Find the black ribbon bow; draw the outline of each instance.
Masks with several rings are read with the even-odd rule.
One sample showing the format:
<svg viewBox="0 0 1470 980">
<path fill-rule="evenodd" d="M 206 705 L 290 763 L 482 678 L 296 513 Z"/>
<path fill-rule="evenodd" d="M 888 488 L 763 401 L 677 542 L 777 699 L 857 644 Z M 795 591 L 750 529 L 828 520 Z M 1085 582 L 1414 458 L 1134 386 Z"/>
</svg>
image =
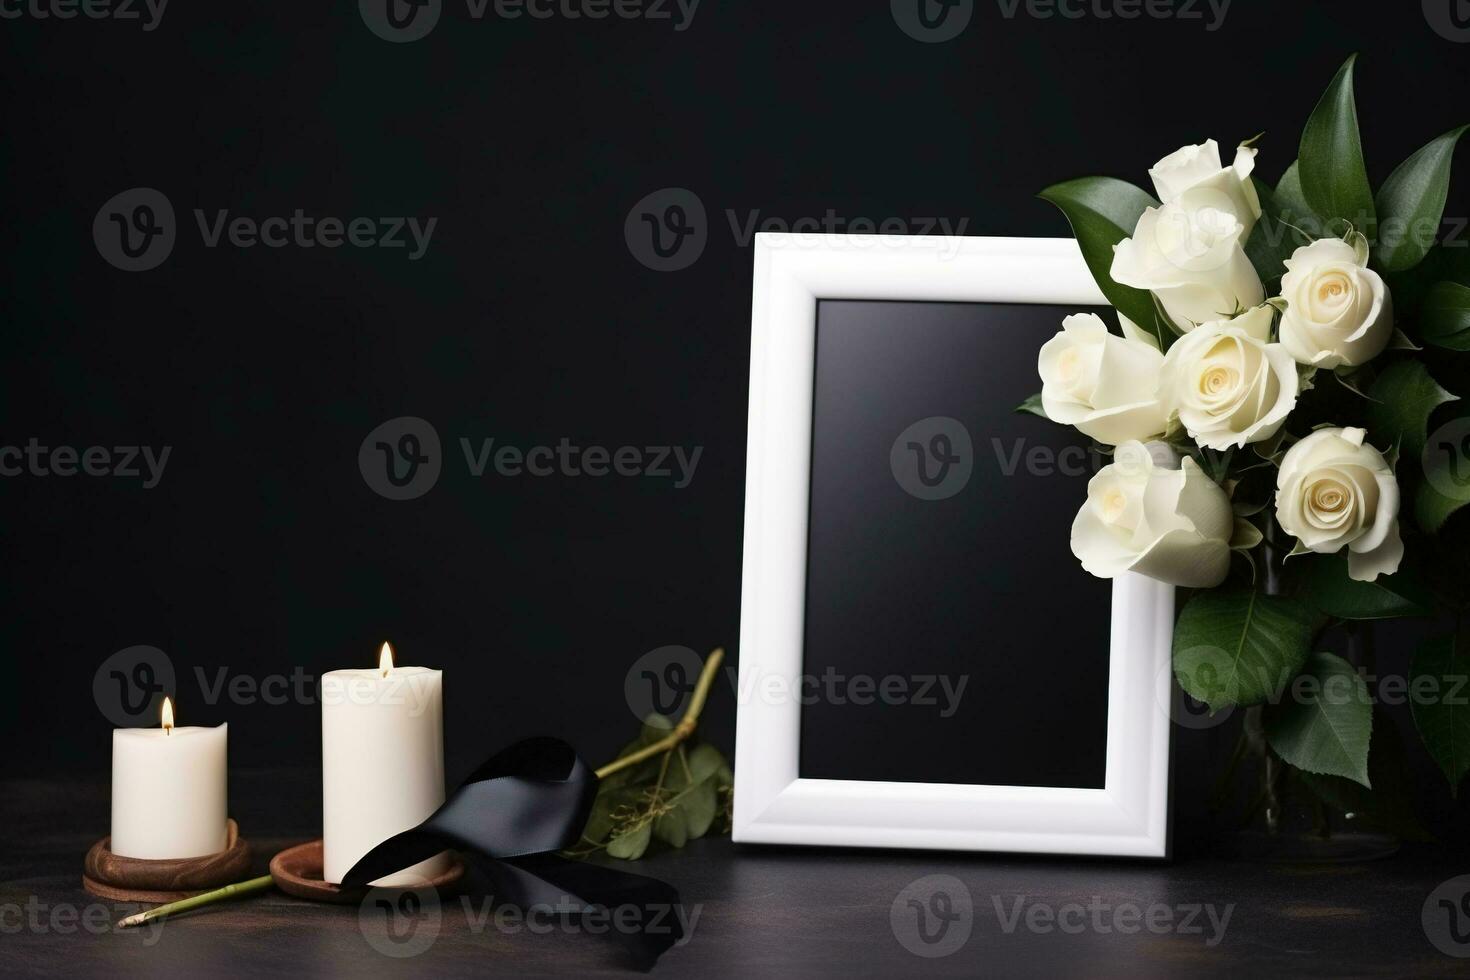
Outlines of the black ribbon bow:
<svg viewBox="0 0 1470 980">
<path fill-rule="evenodd" d="M 614 913 L 605 933 L 623 942 L 645 970 L 683 936 L 680 896 L 675 888 L 661 881 L 559 856 L 556 852 L 578 842 L 597 792 L 598 778 L 567 743 L 549 736 L 515 742 L 478 767 L 436 812 L 416 827 L 387 839 L 365 854 L 344 876 L 344 885 L 363 886 L 450 849 L 465 853 L 490 880 L 495 894 L 522 908 L 543 905 L 580 914 L 596 911 Z"/>
</svg>

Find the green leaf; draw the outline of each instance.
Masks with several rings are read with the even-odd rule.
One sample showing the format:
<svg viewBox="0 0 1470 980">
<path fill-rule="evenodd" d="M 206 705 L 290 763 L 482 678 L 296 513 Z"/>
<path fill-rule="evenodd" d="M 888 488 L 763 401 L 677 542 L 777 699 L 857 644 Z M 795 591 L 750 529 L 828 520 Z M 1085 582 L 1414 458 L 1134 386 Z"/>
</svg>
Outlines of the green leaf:
<svg viewBox="0 0 1470 980">
<path fill-rule="evenodd" d="M 1418 359 L 1401 359 L 1381 372 L 1370 388 L 1366 415 L 1375 446 L 1386 447 L 1397 444 L 1410 458 L 1417 459 L 1422 452 L 1427 438 L 1430 417 L 1439 406 L 1459 400 L 1457 396 L 1442 388 Z"/>
<path fill-rule="evenodd" d="M 1346 552 L 1331 555 L 1314 555 L 1304 558 L 1299 567 L 1302 582 L 1308 599 L 1323 612 L 1340 619 L 1365 620 L 1401 617 L 1421 617 L 1431 615 L 1434 603 L 1431 595 L 1409 569 L 1403 569 L 1391 575 L 1381 575 L 1370 583 L 1349 579 Z"/>
<path fill-rule="evenodd" d="M 1270 505 L 1275 488 L 1275 468 L 1265 461 L 1249 462 L 1244 469 L 1237 468 L 1236 472 L 1240 474 L 1228 487 L 1233 511 L 1237 518 L 1251 517 L 1260 513 Z"/>
<path fill-rule="evenodd" d="M 1155 321 L 1153 300 L 1148 292 L 1121 285 L 1113 281 L 1110 275 L 1114 245 L 1132 235 L 1140 216 L 1148 207 L 1158 207 L 1158 202 L 1142 190 L 1124 181 L 1105 177 L 1088 177 L 1056 184 L 1042 191 L 1039 196 L 1060 208 L 1070 223 L 1090 271 L 1102 292 L 1116 309 L 1145 329 Z M 1161 349 L 1167 349 L 1168 341 L 1161 337 Z"/>
<path fill-rule="evenodd" d="M 1470 287 L 1454 282 L 1442 281 L 1431 286 L 1424 298 L 1421 308 L 1420 333 L 1424 341 L 1435 346 L 1460 351 L 1470 351 Z"/>
<path fill-rule="evenodd" d="M 689 838 L 688 827 L 684 813 L 679 805 L 656 818 L 653 825 L 653 834 L 659 840 L 675 848 L 682 848 Z"/>
<path fill-rule="evenodd" d="M 612 814 L 612 804 L 610 800 L 605 794 L 599 793 L 589 813 L 588 821 L 582 832 L 582 836 L 588 840 L 596 842 L 602 841 L 612 829 L 614 825 Z"/>
<path fill-rule="evenodd" d="M 1175 627 L 1173 661 L 1176 674 L 1183 690 L 1215 711 L 1231 706 L 1261 703 L 1278 694 L 1305 663 L 1309 652 L 1313 617 L 1310 609 L 1289 597 L 1264 595 L 1244 589 L 1218 589 L 1195 594 L 1184 608 Z"/>
<path fill-rule="evenodd" d="M 1424 744 L 1449 781 L 1452 794 L 1457 794 L 1458 787 L 1470 767 L 1470 658 L 1457 651 L 1453 636 L 1428 641 L 1419 647 L 1411 662 L 1409 687 L 1413 718 Z"/>
<path fill-rule="evenodd" d="M 1380 709 L 1374 713 L 1369 752 L 1368 769 L 1372 790 L 1346 778 L 1302 772 L 1296 773 L 1311 792 L 1326 803 L 1342 811 L 1356 823 L 1365 823 L 1406 840 L 1428 841 L 1434 838 L 1423 829 L 1414 811 L 1412 781 L 1402 738 L 1394 721 Z"/>
<path fill-rule="evenodd" d="M 1274 199 L 1278 219 L 1288 222 L 1302 233 L 1314 238 L 1322 237 L 1324 222 L 1311 208 L 1302 192 L 1299 161 L 1292 161 L 1275 188 Z"/>
<path fill-rule="evenodd" d="M 1340 366 L 1332 371 L 1333 375 L 1340 384 L 1356 395 L 1364 399 L 1373 400 L 1373 395 L 1362 387 L 1372 380 L 1376 372 L 1371 364 L 1354 367 Z"/>
<path fill-rule="evenodd" d="M 1432 485 L 1426 482 L 1419 485 L 1415 497 L 1415 511 L 1416 521 L 1422 530 L 1429 534 L 1437 534 L 1453 514 L 1470 502 L 1470 495 L 1463 499 L 1450 497 L 1441 493 Z"/>
<path fill-rule="evenodd" d="M 1436 238 L 1447 198 L 1453 153 L 1458 140 L 1467 127 L 1461 127 L 1435 139 L 1417 151 L 1396 168 L 1378 191 L 1376 206 L 1380 224 L 1376 256 L 1383 269 L 1396 272 L 1411 268 L 1423 260 Z"/>
<path fill-rule="evenodd" d="M 1387 350 L 1396 350 L 1412 352 L 1422 351 L 1424 349 L 1413 342 L 1403 330 L 1395 328 Z"/>
<path fill-rule="evenodd" d="M 1344 219 L 1371 237 L 1375 229 L 1375 207 L 1362 152 L 1353 88 L 1354 55 L 1343 64 L 1314 110 L 1303 131 L 1299 149 L 1299 175 L 1304 198 L 1314 212 L 1328 219 Z"/>
<path fill-rule="evenodd" d="M 1319 652 L 1309 657 L 1303 677 L 1311 682 L 1292 685 L 1292 698 L 1268 708 L 1265 726 L 1267 739 L 1272 749 L 1289 764 L 1307 772 L 1344 777 L 1371 788 L 1368 770 L 1369 745 L 1373 726 L 1372 704 L 1365 681 L 1348 662 L 1332 654 Z"/>
<path fill-rule="evenodd" d="M 1040 393 L 1035 393 L 1027 398 L 1013 410 L 1019 413 L 1029 413 L 1044 419 L 1049 420 L 1042 405 L 1042 398 Z"/>
<path fill-rule="evenodd" d="M 1251 550 L 1263 540 L 1262 532 L 1255 525 L 1241 517 L 1236 517 L 1234 521 L 1234 529 L 1230 544 L 1231 550 Z"/>
<path fill-rule="evenodd" d="M 726 765 L 724 757 L 714 746 L 703 742 L 687 753 L 687 763 L 692 774 L 692 783 L 699 784 L 704 782 L 717 774 L 721 768 Z"/>
<path fill-rule="evenodd" d="M 612 838 L 608 843 L 607 852 L 609 856 L 625 860 L 637 860 L 646 852 L 651 836 L 651 827 L 646 823 L 633 830 L 621 835 Z"/>
<path fill-rule="evenodd" d="M 712 779 L 701 783 L 692 789 L 679 803 L 686 820 L 689 839 L 699 839 L 707 833 L 718 812 L 717 793 Z"/>
<path fill-rule="evenodd" d="M 1287 225 L 1290 220 L 1284 212 L 1285 206 L 1270 186 L 1257 178 L 1251 177 L 1263 211 L 1245 245 L 1245 252 L 1262 281 L 1268 284 L 1285 273 L 1284 262 L 1291 257 L 1298 246 L 1306 243 L 1297 232 Z"/>
</svg>

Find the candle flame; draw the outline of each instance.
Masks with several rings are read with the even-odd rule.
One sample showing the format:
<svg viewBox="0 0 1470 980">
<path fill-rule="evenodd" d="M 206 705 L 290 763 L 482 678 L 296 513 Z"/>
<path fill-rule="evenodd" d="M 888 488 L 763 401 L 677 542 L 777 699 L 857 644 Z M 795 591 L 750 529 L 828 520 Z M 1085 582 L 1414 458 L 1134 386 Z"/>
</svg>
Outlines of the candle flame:
<svg viewBox="0 0 1470 980">
<path fill-rule="evenodd" d="M 388 642 L 384 642 L 380 651 L 379 669 L 382 677 L 387 678 L 394 666 L 393 653 L 391 646 Z"/>
<path fill-rule="evenodd" d="M 166 734 L 171 735 L 172 730 L 175 726 L 174 713 L 173 706 L 170 698 L 165 697 L 163 701 L 161 712 L 161 725 Z"/>
</svg>

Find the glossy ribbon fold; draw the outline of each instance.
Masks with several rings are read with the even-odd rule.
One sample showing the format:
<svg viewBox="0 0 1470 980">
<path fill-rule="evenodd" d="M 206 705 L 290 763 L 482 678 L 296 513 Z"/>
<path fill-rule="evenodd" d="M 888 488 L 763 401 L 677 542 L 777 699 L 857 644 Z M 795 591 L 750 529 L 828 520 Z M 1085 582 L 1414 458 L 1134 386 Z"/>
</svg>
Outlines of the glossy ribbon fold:
<svg viewBox="0 0 1470 980">
<path fill-rule="evenodd" d="M 578 843 L 597 792 L 599 779 L 568 744 L 556 738 L 542 737 L 515 742 L 479 766 L 436 812 L 418 826 L 387 839 L 363 856 L 345 875 L 344 885 L 362 886 L 413 865 L 449 848 L 463 853 L 488 878 L 496 897 L 523 908 L 539 905 L 585 913 L 596 909 L 619 912 L 607 934 L 623 942 L 645 970 L 682 937 L 679 892 L 658 880 L 564 858 L 555 853 Z"/>
</svg>

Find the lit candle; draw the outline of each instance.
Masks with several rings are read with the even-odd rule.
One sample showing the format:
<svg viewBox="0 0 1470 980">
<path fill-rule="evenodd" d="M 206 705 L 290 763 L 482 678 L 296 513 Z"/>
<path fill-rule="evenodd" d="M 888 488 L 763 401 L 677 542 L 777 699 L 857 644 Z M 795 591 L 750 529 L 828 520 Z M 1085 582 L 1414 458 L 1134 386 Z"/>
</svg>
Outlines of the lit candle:
<svg viewBox="0 0 1470 980">
<path fill-rule="evenodd" d="M 116 729 L 113 733 L 111 852 L 120 856 L 145 859 L 172 859 L 208 856 L 225 850 L 227 838 L 227 724 L 216 727 L 175 727 L 172 701 L 165 697 L 159 729 Z"/>
<path fill-rule="evenodd" d="M 442 671 L 425 668 L 394 666 L 392 648 L 384 642 L 377 669 L 331 671 L 322 676 L 322 699 L 324 880 L 337 884 L 367 851 L 393 835 L 416 826 L 433 813 L 445 800 L 442 723 Z M 446 852 L 378 881 L 374 885 L 418 885 L 449 867 Z"/>
</svg>

